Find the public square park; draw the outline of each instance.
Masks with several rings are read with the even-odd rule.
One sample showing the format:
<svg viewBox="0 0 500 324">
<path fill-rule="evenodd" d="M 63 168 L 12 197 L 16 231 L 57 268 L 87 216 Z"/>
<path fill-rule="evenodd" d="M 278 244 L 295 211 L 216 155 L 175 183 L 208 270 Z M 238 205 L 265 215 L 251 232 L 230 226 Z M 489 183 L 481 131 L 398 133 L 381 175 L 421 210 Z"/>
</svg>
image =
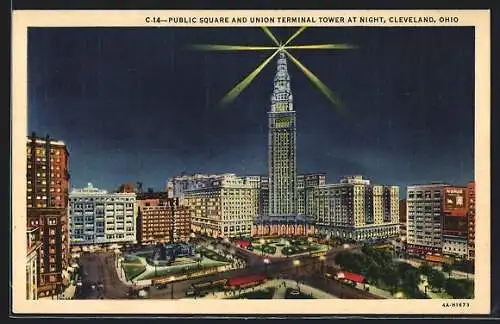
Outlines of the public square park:
<svg viewBox="0 0 500 324">
<path fill-rule="evenodd" d="M 290 238 L 282 237 L 277 237 L 275 238 L 252 238 L 236 241 L 237 246 L 244 248 L 256 254 L 276 258 L 286 258 L 294 256 L 308 255 L 314 253 L 320 253 L 328 251 L 329 245 L 316 243 L 309 239 Z"/>
<path fill-rule="evenodd" d="M 222 271 L 242 267 L 244 262 L 231 253 L 227 253 L 219 248 L 211 245 L 201 245 L 191 246 L 192 250 L 190 253 L 183 253 L 175 252 L 159 254 L 158 246 L 148 246 L 125 252 L 120 259 L 121 265 L 126 281 L 132 281 L 149 280 L 169 276 L 184 276 L 188 277 L 197 273 Z"/>
</svg>

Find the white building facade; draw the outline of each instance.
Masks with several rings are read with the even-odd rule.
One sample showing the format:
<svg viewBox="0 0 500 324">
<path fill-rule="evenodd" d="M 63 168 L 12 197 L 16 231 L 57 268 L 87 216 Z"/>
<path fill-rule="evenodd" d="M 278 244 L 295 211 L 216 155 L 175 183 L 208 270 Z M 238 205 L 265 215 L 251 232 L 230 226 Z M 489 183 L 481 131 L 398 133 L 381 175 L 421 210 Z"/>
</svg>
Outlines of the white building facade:
<svg viewBox="0 0 500 324">
<path fill-rule="evenodd" d="M 109 193 L 106 191 L 95 188 L 89 183 L 87 187 L 82 189 L 75 189 L 69 194 L 70 242 L 71 245 L 95 245 L 118 243 L 132 243 L 136 242 L 136 221 L 138 208 L 136 202 L 136 193 Z"/>
<path fill-rule="evenodd" d="M 407 191 L 407 229 L 406 233 L 407 239 L 407 252 L 411 254 L 424 254 L 428 253 L 435 254 L 442 254 L 442 201 L 443 189 L 448 185 L 444 184 L 429 184 L 427 185 L 422 185 L 408 186 Z"/>
<path fill-rule="evenodd" d="M 348 176 L 336 184 L 325 184 L 315 187 L 313 195 L 316 225 L 316 230 L 331 237 L 336 237 L 348 240 L 360 241 L 398 237 L 399 233 L 399 187 L 393 186 L 371 185 L 369 180 L 364 179 L 360 176 Z"/>
<path fill-rule="evenodd" d="M 206 234 L 215 237 L 231 237 L 250 236 L 252 228 L 253 221 L 257 215 L 259 206 L 258 195 L 259 188 L 258 184 L 260 180 L 256 177 L 238 177 L 233 174 L 223 175 L 205 182 L 203 186 L 184 191 L 183 196 L 184 204 L 190 208 L 191 212 L 191 222 L 193 231 Z"/>
</svg>

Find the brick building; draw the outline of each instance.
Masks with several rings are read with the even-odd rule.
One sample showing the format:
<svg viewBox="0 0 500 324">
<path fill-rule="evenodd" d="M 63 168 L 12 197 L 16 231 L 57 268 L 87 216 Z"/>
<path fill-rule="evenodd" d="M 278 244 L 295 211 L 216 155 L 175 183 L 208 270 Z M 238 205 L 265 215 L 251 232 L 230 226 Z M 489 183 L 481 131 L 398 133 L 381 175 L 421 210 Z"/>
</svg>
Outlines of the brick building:
<svg viewBox="0 0 500 324">
<path fill-rule="evenodd" d="M 470 182 L 467 184 L 468 196 L 468 211 L 467 215 L 468 219 L 468 249 L 469 259 L 474 260 L 475 256 L 475 204 L 476 200 L 475 195 L 475 182 Z"/>
<path fill-rule="evenodd" d="M 30 208 L 27 215 L 29 227 L 39 227 L 39 235 L 42 246 L 40 246 L 38 272 L 39 270 L 38 285 L 38 297 L 43 297 L 52 296 L 61 291 L 63 287 L 67 285 L 69 275 L 67 271 L 69 259 L 69 233 L 67 212 L 65 208 Z"/>
<path fill-rule="evenodd" d="M 33 300 L 38 299 L 38 283 L 39 263 L 40 251 L 42 247 L 42 243 L 40 240 L 40 230 L 38 226 L 34 226 L 32 227 L 28 227 L 26 232 L 27 238 L 26 268 L 26 298 L 29 300 Z"/>
<path fill-rule="evenodd" d="M 178 199 L 174 199 L 158 198 L 163 195 L 156 195 L 150 194 L 149 197 L 140 197 L 144 199 L 138 200 L 138 213 L 137 236 L 139 244 L 153 244 L 159 242 L 172 242 L 185 241 L 189 238 L 191 231 L 191 212 L 187 206 L 181 206 Z"/>
<path fill-rule="evenodd" d="M 69 161 L 69 153 L 64 142 L 52 139 L 48 136 L 39 138 L 34 132 L 27 140 L 27 203 L 27 228 L 39 227 L 39 238 L 43 245 L 39 248 L 38 276 L 38 296 L 41 297 L 54 295 L 67 281 L 68 273 L 66 269 L 68 265 L 69 251 L 68 210 L 69 173 L 68 169 Z"/>
</svg>

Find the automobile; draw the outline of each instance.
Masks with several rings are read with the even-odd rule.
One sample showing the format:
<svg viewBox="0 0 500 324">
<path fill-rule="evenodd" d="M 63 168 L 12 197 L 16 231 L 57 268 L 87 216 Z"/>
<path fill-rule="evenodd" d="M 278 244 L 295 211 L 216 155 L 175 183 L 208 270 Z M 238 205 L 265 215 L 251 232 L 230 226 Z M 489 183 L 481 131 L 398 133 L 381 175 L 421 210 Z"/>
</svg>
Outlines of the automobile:
<svg viewBox="0 0 500 324">
<path fill-rule="evenodd" d="M 77 286 L 80 287 L 84 284 L 82 282 L 81 279 L 78 279 L 76 283 Z"/>
<path fill-rule="evenodd" d="M 96 289 L 96 285 L 95 284 L 91 284 L 91 289 L 94 290 Z"/>
<path fill-rule="evenodd" d="M 191 289 L 186 290 L 185 295 L 188 296 L 193 296 L 197 295 L 197 291 L 195 289 L 189 288 Z"/>
<path fill-rule="evenodd" d="M 162 283 L 160 284 L 156 284 L 155 287 L 157 289 L 163 289 L 167 288 L 168 285 L 166 283 Z"/>
<path fill-rule="evenodd" d="M 300 292 L 296 290 L 293 290 L 289 293 L 292 295 L 299 295 L 300 293 Z"/>
</svg>

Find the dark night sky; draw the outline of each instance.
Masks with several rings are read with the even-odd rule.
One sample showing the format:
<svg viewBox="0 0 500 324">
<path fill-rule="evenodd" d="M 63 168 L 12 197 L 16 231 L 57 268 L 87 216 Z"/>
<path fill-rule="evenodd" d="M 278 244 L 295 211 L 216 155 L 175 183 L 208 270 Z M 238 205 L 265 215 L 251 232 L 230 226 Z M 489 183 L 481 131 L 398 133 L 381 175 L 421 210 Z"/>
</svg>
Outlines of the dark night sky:
<svg viewBox="0 0 500 324">
<path fill-rule="evenodd" d="M 270 53 L 264 52 L 198 52 L 185 49 L 188 44 L 207 43 L 273 45 L 260 28 L 34 28 L 29 30 L 29 130 L 66 141 L 70 152 L 71 187 L 82 187 L 88 182 L 111 191 L 122 183 L 142 181 L 145 187 L 163 189 L 168 178 L 184 172 L 267 174 L 267 114 L 276 62 L 272 61 L 232 105 L 223 108 L 216 106 L 226 92 L 251 71 Z M 298 172 L 327 172 L 327 182 L 336 182 L 346 174 L 360 174 L 378 184 L 393 184 L 405 187 L 410 184 L 443 181 L 459 185 L 473 179 L 474 89 L 474 37 L 472 28 L 309 28 L 294 40 L 294 44 L 347 43 L 358 45 L 359 49 L 339 51 L 292 51 L 295 56 L 341 98 L 348 114 L 341 114 L 292 62 L 288 63 L 297 119 L 297 152 Z M 273 28 L 279 39 L 285 39 L 297 29 Z"/>
</svg>

